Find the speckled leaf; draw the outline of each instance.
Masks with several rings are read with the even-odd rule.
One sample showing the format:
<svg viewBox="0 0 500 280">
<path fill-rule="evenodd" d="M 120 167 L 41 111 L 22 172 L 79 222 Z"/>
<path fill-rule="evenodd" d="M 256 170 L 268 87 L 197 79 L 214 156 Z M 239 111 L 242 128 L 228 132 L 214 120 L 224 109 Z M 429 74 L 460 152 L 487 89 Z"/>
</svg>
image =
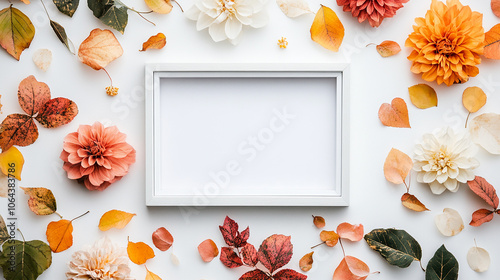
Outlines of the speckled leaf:
<svg viewBox="0 0 500 280">
<path fill-rule="evenodd" d="M 4 242 L 10 238 L 10 236 L 7 229 L 5 222 L 2 216 L 0 214 L 0 245 L 4 243 Z"/>
<path fill-rule="evenodd" d="M 18 90 L 18 101 L 21 107 L 28 115 L 33 116 L 39 112 L 46 102 L 50 100 L 51 96 L 50 89 L 47 84 L 42 82 L 38 82 L 34 76 L 30 74 L 30 76 L 22 80 L 19 85 Z"/>
<path fill-rule="evenodd" d="M 37 215 L 49 215 L 54 213 L 57 209 L 56 200 L 51 190 L 42 187 L 36 188 L 25 188 L 21 187 L 25 194 L 29 196 L 28 203 L 29 209 Z"/>
<path fill-rule="evenodd" d="M 112 6 L 114 2 L 113 1 L 105 0 L 87 0 L 87 3 L 89 8 L 93 13 L 93 14 L 96 18 L 100 18 L 105 12 L 108 8 Z"/>
<path fill-rule="evenodd" d="M 251 244 L 247 243 L 244 247 L 241 248 L 241 255 L 243 263 L 249 266 L 254 267 L 258 262 L 258 254 L 256 248 Z"/>
<path fill-rule="evenodd" d="M 291 237 L 289 236 L 274 234 L 263 241 L 259 249 L 258 253 L 259 261 L 272 273 L 287 264 L 291 260 L 293 253 L 293 246 L 291 242 Z"/>
<path fill-rule="evenodd" d="M 240 277 L 239 280 L 270 280 L 270 278 L 267 274 L 262 271 L 258 269 L 257 269 L 247 272 Z"/>
<path fill-rule="evenodd" d="M 58 38 L 66 47 L 73 55 L 74 53 L 74 48 L 73 43 L 69 39 L 63 26 L 56 22 L 51 20 L 50 23 L 50 25 Z"/>
<path fill-rule="evenodd" d="M 70 17 L 72 17 L 78 7 L 79 3 L 79 0 L 53 0 L 54 4 L 55 4 L 59 11 L 69 16 Z"/>
<path fill-rule="evenodd" d="M 3 270 L 4 276 L 6 280 L 36 280 L 52 263 L 52 255 L 50 247 L 45 243 L 39 240 L 34 240 L 25 242 L 17 240 L 13 240 L 4 243 L 2 252 L 5 256 L 13 252 L 15 265 L 11 265 L 10 262 L 6 262 L 1 265 Z"/>
<path fill-rule="evenodd" d="M 226 217 L 223 226 L 219 226 L 219 228 L 227 245 L 239 248 L 245 246 L 249 237 L 249 226 L 244 231 L 240 232 L 238 231 L 239 225 L 233 220 L 227 216 Z"/>
<path fill-rule="evenodd" d="M 29 18 L 19 10 L 11 6 L 0 11 L 0 45 L 12 56 L 19 61 L 22 52 L 30 46 L 35 34 L 35 28 Z"/>
<path fill-rule="evenodd" d="M 239 267 L 243 265 L 243 261 L 242 260 L 236 253 L 233 249 L 234 248 L 226 247 L 222 247 L 221 250 L 220 256 L 220 260 L 224 266 L 228 267 L 229 268 L 235 268 Z"/>
<path fill-rule="evenodd" d="M 291 269 L 282 269 L 275 274 L 273 275 L 273 279 L 276 280 L 303 280 L 307 279 L 307 276 L 296 271 Z"/>
<path fill-rule="evenodd" d="M 389 264 L 404 268 L 408 267 L 413 261 L 420 261 L 422 257 L 422 251 L 418 242 L 409 234 L 405 230 L 391 229 L 375 229 L 365 235 L 364 239 L 372 249 L 380 253 L 380 254 Z"/>
<path fill-rule="evenodd" d="M 21 146 L 26 146 L 30 145 L 35 142 L 38 137 L 38 130 L 35 123 L 31 117 L 27 115 L 21 114 L 11 114 L 6 117 L 3 121 L 0 128 L 0 148 L 3 150 L 7 150 L 14 145 Z"/>
<path fill-rule="evenodd" d="M 42 125 L 47 128 L 53 128 L 61 126 L 67 124 L 73 120 L 78 113 L 78 108 L 76 104 L 72 101 L 66 98 L 59 97 L 49 100 L 41 109 L 39 113 L 35 119 Z"/>
<path fill-rule="evenodd" d="M 434 256 L 430 260 L 426 268 L 425 280 L 454 280 L 458 279 L 459 264 L 455 257 L 443 245 L 435 252 Z"/>
</svg>

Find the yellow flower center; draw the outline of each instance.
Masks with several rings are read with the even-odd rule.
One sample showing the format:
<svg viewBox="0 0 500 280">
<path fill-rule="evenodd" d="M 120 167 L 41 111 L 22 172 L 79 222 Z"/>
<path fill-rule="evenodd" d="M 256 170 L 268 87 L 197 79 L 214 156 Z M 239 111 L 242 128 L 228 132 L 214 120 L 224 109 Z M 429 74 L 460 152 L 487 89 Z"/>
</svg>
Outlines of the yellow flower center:
<svg viewBox="0 0 500 280">
<path fill-rule="evenodd" d="M 455 46 L 454 45 L 448 38 L 441 38 L 436 44 L 436 50 L 437 54 L 446 55 L 446 56 L 450 54 L 454 53 Z"/>
<path fill-rule="evenodd" d="M 432 158 L 431 162 L 434 168 L 433 169 L 437 171 L 442 171 L 442 173 L 446 173 L 448 168 L 452 168 L 453 163 L 449 156 L 442 150 L 439 150 L 441 151 L 435 153 Z"/>
<path fill-rule="evenodd" d="M 229 17 L 235 14 L 236 12 L 235 8 L 233 7 L 235 3 L 233 2 L 236 0 L 218 0 L 221 12 L 221 13 L 225 13 L 227 17 Z"/>
</svg>

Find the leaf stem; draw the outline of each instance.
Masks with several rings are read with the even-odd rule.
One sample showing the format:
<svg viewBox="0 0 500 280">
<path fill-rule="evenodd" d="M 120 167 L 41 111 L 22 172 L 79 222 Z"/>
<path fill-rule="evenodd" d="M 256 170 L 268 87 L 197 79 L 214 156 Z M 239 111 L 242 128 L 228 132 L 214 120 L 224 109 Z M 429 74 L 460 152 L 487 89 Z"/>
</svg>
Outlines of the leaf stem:
<svg viewBox="0 0 500 280">
<path fill-rule="evenodd" d="M 107 70 L 104 68 L 101 69 L 104 70 L 104 71 L 108 76 L 110 80 L 111 84 L 111 87 L 113 87 L 112 81 L 113 82 L 111 77 Z"/>
<path fill-rule="evenodd" d="M 17 232 L 18 230 L 21 235 L 23 240 L 23 242 L 25 242 L 25 238 L 22 232 L 19 228 L 17 228 Z"/>
<path fill-rule="evenodd" d="M 344 259 L 346 255 L 345 252 L 344 247 L 342 241 L 342 239 L 339 239 L 339 242 L 343 253 Z"/>
<path fill-rule="evenodd" d="M 419 259 L 419 262 L 420 266 L 424 273 L 426 270 L 423 268 L 422 263 Z"/>
<path fill-rule="evenodd" d="M 470 111 L 467 116 L 465 124 L 465 128 L 467 128 L 468 121 L 471 114 Z"/>
<path fill-rule="evenodd" d="M 84 216 L 90 212 L 91 211 L 89 211 L 85 212 L 84 214 L 82 214 L 79 216 L 72 219 L 71 222 Z"/>
<path fill-rule="evenodd" d="M 47 10 L 45 5 L 43 1 L 44 0 L 40 0 L 45 11 L 48 17 L 49 21 L 52 21 Z"/>
<path fill-rule="evenodd" d="M 371 45 L 377 45 L 374 43 L 370 43 L 365 46 L 366 47 L 367 47 Z"/>
<path fill-rule="evenodd" d="M 63 216 L 57 212 L 53 212 L 56 214 L 62 219 L 63 219 Z"/>
<path fill-rule="evenodd" d="M 176 3 L 179 7 L 184 14 L 184 11 L 182 7 L 177 1 L 173 0 L 171 1 L 175 3 Z"/>
<path fill-rule="evenodd" d="M 311 247 L 311 249 L 313 249 L 326 243 L 326 241 L 321 243 L 320 243 Z"/>
</svg>

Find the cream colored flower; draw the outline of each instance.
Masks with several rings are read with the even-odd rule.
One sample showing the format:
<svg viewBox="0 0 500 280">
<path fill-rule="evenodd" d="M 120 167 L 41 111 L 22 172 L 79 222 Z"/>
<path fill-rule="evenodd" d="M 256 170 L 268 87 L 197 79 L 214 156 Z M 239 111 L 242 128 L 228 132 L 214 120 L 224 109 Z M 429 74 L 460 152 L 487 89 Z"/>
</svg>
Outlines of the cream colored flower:
<svg viewBox="0 0 500 280">
<path fill-rule="evenodd" d="M 470 180 L 474 179 L 475 175 L 471 170 L 479 166 L 479 162 L 474 157 L 476 153 L 476 148 L 467 132 L 460 133 L 456 133 L 450 128 L 444 128 L 435 134 L 424 134 L 422 143 L 416 145 L 414 161 L 414 170 L 418 172 L 417 181 L 429 184 L 431 191 L 435 194 L 441 194 L 447 189 L 452 192 L 456 192 L 459 187 L 458 182 L 465 183 Z"/>
<path fill-rule="evenodd" d="M 264 10 L 267 0 L 197 0 L 195 4 L 190 9 L 186 11 L 186 15 L 189 19 L 197 21 L 197 30 L 199 31 L 208 28 L 210 35 L 215 42 L 223 41 L 227 39 L 233 44 L 238 44 L 243 26 L 250 26 L 254 28 L 259 28 L 265 26 L 268 21 L 268 17 Z"/>
<path fill-rule="evenodd" d="M 76 280 L 92 280 L 96 279 L 103 280 L 135 280 L 129 276 L 130 272 L 128 257 L 125 249 L 115 246 L 109 239 L 105 237 L 96 242 L 93 247 L 87 248 L 83 250 L 75 252 L 72 256 L 72 259 L 68 265 L 69 270 L 66 274 L 67 279 Z"/>
</svg>

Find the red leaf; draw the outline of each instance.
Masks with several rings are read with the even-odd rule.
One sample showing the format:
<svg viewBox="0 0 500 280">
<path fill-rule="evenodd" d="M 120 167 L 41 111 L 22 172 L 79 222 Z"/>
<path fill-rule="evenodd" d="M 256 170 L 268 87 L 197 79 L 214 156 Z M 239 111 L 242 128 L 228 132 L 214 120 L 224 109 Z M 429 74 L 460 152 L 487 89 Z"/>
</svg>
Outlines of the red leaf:
<svg viewBox="0 0 500 280">
<path fill-rule="evenodd" d="M 253 245 L 248 243 L 241 249 L 241 255 L 243 263 L 250 266 L 254 267 L 258 262 L 258 256 L 257 251 Z"/>
<path fill-rule="evenodd" d="M 479 209 L 472 214 L 472 220 L 470 223 L 471 226 L 473 226 L 477 227 L 483 224 L 484 223 L 489 222 L 493 219 L 494 215 L 494 212 L 486 209 Z"/>
<path fill-rule="evenodd" d="M 239 278 L 239 280 L 269 280 L 273 279 L 271 278 L 262 271 L 258 269 L 252 271 L 250 271 L 246 273 Z"/>
<path fill-rule="evenodd" d="M 230 268 L 234 268 L 239 267 L 243 265 L 243 263 L 241 259 L 232 248 L 228 247 L 222 247 L 222 250 L 220 255 L 220 259 L 223 264 L 227 267 Z"/>
<path fill-rule="evenodd" d="M 226 217 L 223 226 L 219 226 L 220 230 L 227 245 L 238 248 L 245 246 L 249 237 L 249 228 L 245 229 L 241 234 L 238 230 L 239 226 L 236 222 L 227 216 Z"/>
<path fill-rule="evenodd" d="M 71 122 L 78 113 L 78 108 L 76 104 L 72 101 L 66 98 L 59 97 L 50 100 L 44 104 L 39 113 L 35 119 L 42 125 L 47 128 L 53 128 L 61 126 Z"/>
<path fill-rule="evenodd" d="M 159 249 L 159 250 L 164 251 L 168 250 L 172 245 L 174 241 L 173 237 L 169 231 L 163 227 L 159 227 L 152 235 L 153 244 Z"/>
<path fill-rule="evenodd" d="M 496 191 L 494 187 L 490 184 L 483 178 L 479 176 L 476 176 L 474 180 L 470 181 L 468 181 L 469 188 L 476 194 L 489 204 L 491 206 L 495 209 L 497 209 L 499 204 L 499 199 L 496 193 Z"/>
<path fill-rule="evenodd" d="M 34 76 L 31 75 L 20 82 L 18 92 L 18 100 L 21 107 L 28 115 L 33 116 L 38 113 L 45 103 L 50 100 L 50 89 L 45 83 L 37 81 Z"/>
<path fill-rule="evenodd" d="M 0 147 L 3 151 L 7 151 L 10 147 L 14 145 L 21 146 L 27 146 L 35 142 L 38 137 L 38 130 L 35 123 L 31 117 L 27 115 L 21 114 L 11 114 L 6 117 L 3 121 L 0 128 Z"/>
<path fill-rule="evenodd" d="M 273 277 L 274 280 L 303 280 L 307 279 L 307 276 L 303 274 L 297 272 L 291 269 L 283 269 L 276 273 Z"/>
<path fill-rule="evenodd" d="M 290 243 L 291 238 L 290 236 L 278 235 L 276 234 L 271 236 L 264 240 L 259 249 L 258 254 L 259 261 L 272 273 L 278 269 L 282 267 L 288 263 L 292 257 L 293 253 L 293 246 L 291 242 Z"/>
</svg>

